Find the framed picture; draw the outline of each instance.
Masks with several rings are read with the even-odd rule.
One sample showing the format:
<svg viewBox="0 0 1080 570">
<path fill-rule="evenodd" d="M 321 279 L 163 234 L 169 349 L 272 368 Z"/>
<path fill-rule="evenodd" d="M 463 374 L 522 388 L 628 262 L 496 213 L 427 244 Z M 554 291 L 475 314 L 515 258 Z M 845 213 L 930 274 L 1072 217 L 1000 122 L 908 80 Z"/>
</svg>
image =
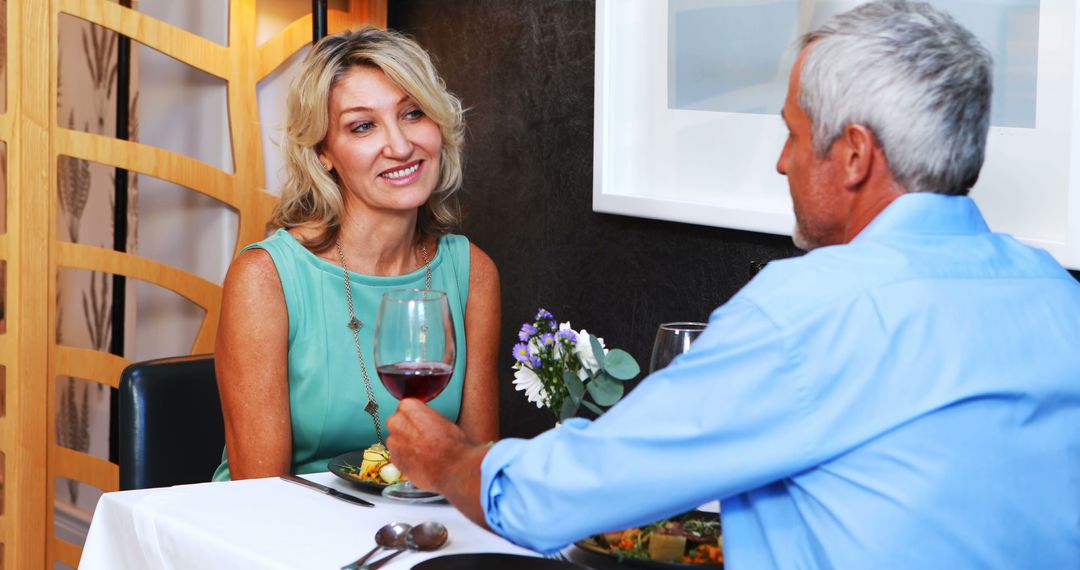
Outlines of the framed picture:
<svg viewBox="0 0 1080 570">
<path fill-rule="evenodd" d="M 795 225 L 786 180 L 774 170 L 787 133 L 780 116 L 798 36 L 862 2 L 858 0 L 597 0 L 596 43 L 593 207 L 595 211 L 789 235 Z M 994 56 L 995 88 L 986 160 L 979 181 L 971 192 L 993 230 L 1013 234 L 1028 244 L 1046 249 L 1068 268 L 1080 269 L 1080 96 L 1080 8 L 1071 0 L 930 0 L 978 36 Z"/>
</svg>

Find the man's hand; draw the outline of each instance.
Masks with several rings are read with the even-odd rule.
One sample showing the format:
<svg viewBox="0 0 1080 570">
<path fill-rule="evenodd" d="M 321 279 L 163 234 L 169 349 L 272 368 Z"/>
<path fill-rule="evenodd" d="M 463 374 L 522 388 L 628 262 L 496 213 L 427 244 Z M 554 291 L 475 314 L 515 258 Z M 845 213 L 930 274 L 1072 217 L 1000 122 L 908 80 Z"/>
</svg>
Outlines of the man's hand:
<svg viewBox="0 0 1080 570">
<path fill-rule="evenodd" d="M 481 464 L 489 446 L 474 444 L 458 426 L 447 420 L 430 407 L 416 399 L 406 398 L 400 402 L 397 412 L 386 421 L 390 434 L 387 441 L 393 463 L 418 487 L 440 493 L 477 524 L 486 526 L 480 496 Z"/>
<path fill-rule="evenodd" d="M 450 466 L 459 461 L 472 444 L 460 428 L 443 417 L 430 407 L 415 399 L 408 398 L 401 401 L 396 413 L 386 421 L 390 434 L 387 440 L 393 463 L 419 487 L 437 491 Z"/>
</svg>

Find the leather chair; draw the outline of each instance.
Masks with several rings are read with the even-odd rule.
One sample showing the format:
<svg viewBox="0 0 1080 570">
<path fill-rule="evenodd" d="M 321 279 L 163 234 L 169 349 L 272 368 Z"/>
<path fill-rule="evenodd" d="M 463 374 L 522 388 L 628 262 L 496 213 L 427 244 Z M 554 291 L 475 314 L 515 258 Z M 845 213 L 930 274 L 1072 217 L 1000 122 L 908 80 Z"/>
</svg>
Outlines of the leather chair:
<svg viewBox="0 0 1080 570">
<path fill-rule="evenodd" d="M 119 437 L 119 482 L 121 491 L 209 481 L 220 462 L 225 440 L 222 410 L 215 376 L 213 355 L 197 355 L 137 362 L 126 367 L 122 374 L 119 389 L 118 433 Z"/>
</svg>

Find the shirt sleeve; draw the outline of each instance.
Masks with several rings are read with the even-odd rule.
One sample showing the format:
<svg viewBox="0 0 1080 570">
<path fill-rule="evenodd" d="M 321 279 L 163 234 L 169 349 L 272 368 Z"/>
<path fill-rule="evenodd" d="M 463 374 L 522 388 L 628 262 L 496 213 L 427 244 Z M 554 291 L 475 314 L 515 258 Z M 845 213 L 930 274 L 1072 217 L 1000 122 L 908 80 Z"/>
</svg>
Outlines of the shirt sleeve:
<svg viewBox="0 0 1080 570">
<path fill-rule="evenodd" d="M 783 477 L 806 461 L 808 445 L 802 426 L 809 411 L 808 394 L 788 350 L 783 332 L 754 303 L 738 297 L 713 312 L 706 330 L 689 351 L 666 368 L 645 379 L 625 399 L 595 421 L 573 419 L 530 440 L 505 440 L 492 447 L 482 465 L 481 497 L 488 526 L 514 543 L 540 551 L 551 551 L 591 534 L 641 525 L 691 509 L 707 501 L 740 493 Z"/>
</svg>

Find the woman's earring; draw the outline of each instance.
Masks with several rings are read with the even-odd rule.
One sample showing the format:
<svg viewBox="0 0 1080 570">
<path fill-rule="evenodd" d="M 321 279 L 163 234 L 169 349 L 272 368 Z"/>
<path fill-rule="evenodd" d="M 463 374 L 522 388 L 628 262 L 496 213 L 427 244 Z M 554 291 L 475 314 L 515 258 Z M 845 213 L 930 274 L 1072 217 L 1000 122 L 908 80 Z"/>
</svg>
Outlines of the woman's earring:
<svg viewBox="0 0 1080 570">
<path fill-rule="evenodd" d="M 328 172 L 332 169 L 332 165 L 329 163 L 324 162 L 320 161 L 321 164 L 324 170 Z"/>
</svg>

